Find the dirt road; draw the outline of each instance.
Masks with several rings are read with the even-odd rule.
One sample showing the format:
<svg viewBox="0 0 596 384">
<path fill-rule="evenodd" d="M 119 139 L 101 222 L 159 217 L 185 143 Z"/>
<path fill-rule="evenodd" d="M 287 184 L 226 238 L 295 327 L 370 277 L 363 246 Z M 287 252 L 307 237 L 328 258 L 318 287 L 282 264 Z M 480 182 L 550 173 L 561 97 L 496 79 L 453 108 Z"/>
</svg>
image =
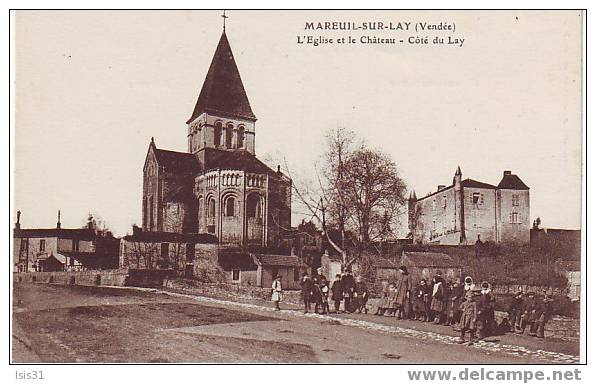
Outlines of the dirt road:
<svg viewBox="0 0 596 384">
<path fill-rule="evenodd" d="M 175 363 L 535 363 L 568 363 L 577 361 L 577 357 L 566 353 L 498 342 L 482 342 L 472 347 L 457 345 L 453 336 L 422 329 L 402 327 L 371 316 L 336 316 L 305 315 L 296 309 L 277 312 L 265 305 L 147 290 L 100 287 L 64 286 L 40 284 L 16 284 L 14 290 L 13 325 L 13 362 L 102 362 L 113 363 L 136 362 Z"/>
</svg>

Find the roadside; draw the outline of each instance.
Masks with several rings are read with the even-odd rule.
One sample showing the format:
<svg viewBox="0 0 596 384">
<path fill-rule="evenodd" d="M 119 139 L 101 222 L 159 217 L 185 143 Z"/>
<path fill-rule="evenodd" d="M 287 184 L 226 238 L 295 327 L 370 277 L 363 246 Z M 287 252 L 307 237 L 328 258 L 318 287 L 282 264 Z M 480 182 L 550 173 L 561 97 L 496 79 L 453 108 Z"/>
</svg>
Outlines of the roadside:
<svg viewBox="0 0 596 384">
<path fill-rule="evenodd" d="M 459 333 L 450 327 L 409 320 L 398 320 L 394 317 L 376 316 L 369 314 L 351 314 L 347 313 L 322 315 L 311 313 L 306 314 L 302 313 L 302 307 L 294 304 L 284 303 L 282 314 L 298 317 L 316 318 L 325 321 L 336 321 L 344 325 L 415 338 L 424 338 L 448 344 L 455 344 Z M 568 363 L 575 363 L 579 361 L 579 346 L 576 342 L 556 340 L 540 339 L 512 334 L 506 334 L 501 336 L 490 337 L 475 344 L 474 348 L 484 351 L 502 352 L 516 356 L 534 355 L 540 358 Z M 208 303 L 232 306 L 267 312 L 275 312 L 271 302 L 262 300 L 245 298 L 222 298 L 215 295 L 194 295 L 190 289 L 180 290 L 169 289 L 165 290 L 152 290 L 156 292 L 168 292 L 175 295 L 179 295 Z"/>
<path fill-rule="evenodd" d="M 275 312 L 268 302 L 252 300 L 231 300 L 156 289 L 123 287 L 91 287 L 38 284 L 16 284 L 14 292 L 13 362 L 89 362 L 226 363 L 432 363 L 575 363 L 578 357 L 556 351 L 495 342 L 481 342 L 471 347 L 454 344 L 455 336 L 447 330 L 435 332 L 425 328 L 428 324 L 402 324 L 391 318 L 380 318 L 370 315 L 339 315 L 327 316 L 303 313 L 297 306 L 285 306 L 283 311 Z"/>
</svg>

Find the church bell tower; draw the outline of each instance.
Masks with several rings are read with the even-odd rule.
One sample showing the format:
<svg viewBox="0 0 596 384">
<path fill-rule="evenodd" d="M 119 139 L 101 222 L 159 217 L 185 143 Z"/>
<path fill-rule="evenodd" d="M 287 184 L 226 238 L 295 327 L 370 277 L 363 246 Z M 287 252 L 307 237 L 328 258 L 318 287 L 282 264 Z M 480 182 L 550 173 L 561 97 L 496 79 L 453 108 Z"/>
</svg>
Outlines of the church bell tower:
<svg viewBox="0 0 596 384">
<path fill-rule="evenodd" d="M 192 114 L 186 123 L 188 128 L 188 152 L 195 154 L 208 148 L 230 151 L 237 150 L 245 150 L 254 155 L 255 151 L 255 123 L 257 119 L 253 113 L 240 76 L 225 30 L 225 25 Z"/>
</svg>

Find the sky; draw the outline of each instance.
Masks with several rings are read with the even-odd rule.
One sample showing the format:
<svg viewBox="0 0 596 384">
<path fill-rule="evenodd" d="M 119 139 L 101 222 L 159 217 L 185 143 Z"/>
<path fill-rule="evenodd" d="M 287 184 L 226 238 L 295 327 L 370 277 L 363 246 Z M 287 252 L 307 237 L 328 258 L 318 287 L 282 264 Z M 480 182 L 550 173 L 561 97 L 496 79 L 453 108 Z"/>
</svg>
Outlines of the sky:
<svg viewBox="0 0 596 384">
<path fill-rule="evenodd" d="M 323 139 L 326 131 L 339 126 L 351 129 L 369 145 L 390 154 L 410 190 L 414 189 L 419 197 L 436 190 L 437 185 L 450 183 L 458 164 L 466 177 L 497 185 L 506 169 L 518 175 L 531 189 L 531 218 L 540 217 L 544 227 L 577 229 L 581 227 L 581 14 L 573 11 L 394 11 L 388 12 L 228 11 L 226 30 L 256 121 L 256 151 L 259 158 L 281 162 L 284 158 L 296 179 L 310 175 L 324 150 Z M 151 136 L 159 148 L 186 151 L 186 126 L 222 31 L 221 11 L 20 11 L 16 14 L 13 39 L 14 213 L 22 211 L 21 224 L 23 228 L 55 227 L 57 211 L 61 209 L 62 227 L 81 227 L 90 211 L 97 215 L 119 236 L 131 231 L 131 225 L 141 223 L 142 169 Z M 394 22 L 445 22 L 455 26 L 454 37 L 464 38 L 464 45 L 356 44 L 307 45 L 297 43 L 297 36 L 402 38 L 447 35 L 443 32 L 413 31 L 305 31 L 306 21 Z M 293 216 L 295 226 L 301 216 Z"/>
</svg>

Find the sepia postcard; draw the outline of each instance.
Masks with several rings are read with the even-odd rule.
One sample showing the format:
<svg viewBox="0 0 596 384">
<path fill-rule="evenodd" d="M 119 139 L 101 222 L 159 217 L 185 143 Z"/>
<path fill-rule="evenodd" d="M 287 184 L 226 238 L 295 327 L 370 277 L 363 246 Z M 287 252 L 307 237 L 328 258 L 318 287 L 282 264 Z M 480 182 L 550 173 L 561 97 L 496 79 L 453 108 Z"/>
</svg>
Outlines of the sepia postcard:
<svg viewBox="0 0 596 384">
<path fill-rule="evenodd" d="M 579 10 L 11 10 L 12 203 L 10 208 L 11 364 L 583 364 L 585 331 L 585 249 L 582 245 L 582 174 L 584 121 L 585 11 Z M 577 380 L 573 366 L 558 371 L 547 380 Z M 44 371 L 16 370 L 16 381 L 39 379 Z M 429 380 L 428 371 L 410 373 L 410 380 Z M 495 377 L 509 380 L 509 371 L 494 372 Z"/>
</svg>

